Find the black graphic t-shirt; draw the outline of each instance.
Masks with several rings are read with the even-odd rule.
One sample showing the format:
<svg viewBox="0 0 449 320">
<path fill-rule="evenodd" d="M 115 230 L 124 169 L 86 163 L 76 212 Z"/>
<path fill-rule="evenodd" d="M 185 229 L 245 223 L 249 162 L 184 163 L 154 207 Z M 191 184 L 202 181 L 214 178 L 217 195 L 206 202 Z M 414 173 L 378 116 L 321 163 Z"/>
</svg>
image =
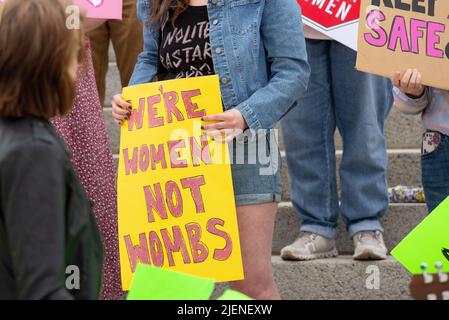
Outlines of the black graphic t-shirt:
<svg viewBox="0 0 449 320">
<path fill-rule="evenodd" d="M 207 6 L 190 6 L 176 19 L 174 27 L 171 18 L 173 12 L 170 12 L 170 17 L 162 28 L 161 42 L 159 54 L 161 63 L 167 74 L 165 79 L 185 78 L 210 75 L 214 74 L 214 70 L 209 37 L 210 27 L 207 10 Z"/>
</svg>

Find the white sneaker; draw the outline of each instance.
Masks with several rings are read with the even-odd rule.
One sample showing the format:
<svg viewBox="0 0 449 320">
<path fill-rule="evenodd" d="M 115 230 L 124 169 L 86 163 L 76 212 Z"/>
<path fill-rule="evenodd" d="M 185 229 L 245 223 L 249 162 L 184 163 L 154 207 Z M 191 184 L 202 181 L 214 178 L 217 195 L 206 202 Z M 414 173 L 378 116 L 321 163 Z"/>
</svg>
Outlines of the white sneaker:
<svg viewBox="0 0 449 320">
<path fill-rule="evenodd" d="M 353 257 L 356 260 L 383 260 L 387 258 L 387 249 L 384 242 L 382 233 L 379 231 L 362 231 L 355 234 L 353 238 L 355 249 Z"/>
<path fill-rule="evenodd" d="M 333 239 L 326 238 L 316 234 L 308 232 L 302 232 L 298 239 L 292 244 L 285 247 L 281 250 L 281 258 L 285 260 L 311 260 L 316 259 L 329 258 L 337 256 L 338 254 L 335 244 L 335 240 Z"/>
</svg>

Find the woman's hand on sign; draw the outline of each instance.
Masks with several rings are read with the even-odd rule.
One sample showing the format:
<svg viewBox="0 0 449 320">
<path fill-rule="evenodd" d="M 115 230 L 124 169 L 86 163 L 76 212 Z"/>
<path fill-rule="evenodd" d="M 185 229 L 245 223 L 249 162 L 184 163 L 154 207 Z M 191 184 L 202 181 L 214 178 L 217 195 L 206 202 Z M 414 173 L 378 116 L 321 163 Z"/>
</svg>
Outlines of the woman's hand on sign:
<svg viewBox="0 0 449 320">
<path fill-rule="evenodd" d="M 414 98 L 417 98 L 422 96 L 424 92 L 425 86 L 423 86 L 421 82 L 422 78 L 421 73 L 416 69 L 407 69 L 402 78 L 400 72 L 395 72 L 391 79 L 392 83 L 396 87 L 402 92 Z"/>
<path fill-rule="evenodd" d="M 117 94 L 116 96 L 115 94 L 111 103 L 112 105 L 112 115 L 114 119 L 114 120 L 118 125 L 122 124 L 124 120 L 128 120 L 131 113 L 132 108 L 130 104 L 122 99 L 122 95 L 121 94 Z"/>
<path fill-rule="evenodd" d="M 204 124 L 202 127 L 206 135 L 214 137 L 216 141 L 224 142 L 228 142 L 243 132 L 248 126 L 244 118 L 239 110 L 235 109 L 231 109 L 222 113 L 208 116 L 201 117 L 203 121 L 214 121 L 214 123 Z"/>
</svg>

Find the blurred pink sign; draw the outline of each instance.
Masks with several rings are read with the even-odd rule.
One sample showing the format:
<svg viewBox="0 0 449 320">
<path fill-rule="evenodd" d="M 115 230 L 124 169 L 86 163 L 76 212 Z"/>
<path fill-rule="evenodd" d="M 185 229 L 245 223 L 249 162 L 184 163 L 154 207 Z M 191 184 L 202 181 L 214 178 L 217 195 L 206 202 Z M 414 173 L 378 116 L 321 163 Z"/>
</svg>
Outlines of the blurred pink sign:
<svg viewBox="0 0 449 320">
<path fill-rule="evenodd" d="M 89 18 L 111 19 L 115 19 L 122 20 L 122 0 L 74 0 L 74 4 L 78 5 L 81 9 L 85 16 Z"/>
</svg>

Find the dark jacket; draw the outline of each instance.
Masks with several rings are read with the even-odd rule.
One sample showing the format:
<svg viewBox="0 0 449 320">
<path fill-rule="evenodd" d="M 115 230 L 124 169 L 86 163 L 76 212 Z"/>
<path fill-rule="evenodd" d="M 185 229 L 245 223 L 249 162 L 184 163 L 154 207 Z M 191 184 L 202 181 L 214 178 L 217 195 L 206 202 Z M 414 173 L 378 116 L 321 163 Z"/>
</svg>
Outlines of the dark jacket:
<svg viewBox="0 0 449 320">
<path fill-rule="evenodd" d="M 32 117 L 13 119 L 0 117 L 0 299 L 97 299 L 99 295 L 103 257 L 103 249 L 101 239 L 93 215 L 90 204 L 80 183 L 72 168 L 69 158 L 69 151 L 48 121 Z"/>
</svg>

